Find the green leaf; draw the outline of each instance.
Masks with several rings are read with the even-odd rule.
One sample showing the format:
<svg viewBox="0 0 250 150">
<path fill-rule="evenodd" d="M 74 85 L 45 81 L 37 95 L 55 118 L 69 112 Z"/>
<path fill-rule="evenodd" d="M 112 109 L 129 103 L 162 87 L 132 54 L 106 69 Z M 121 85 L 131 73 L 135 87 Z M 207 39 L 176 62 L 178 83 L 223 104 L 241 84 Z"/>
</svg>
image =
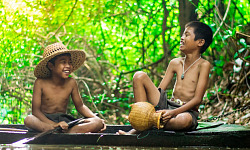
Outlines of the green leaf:
<svg viewBox="0 0 250 150">
<path fill-rule="evenodd" d="M 240 54 L 241 53 L 243 52 L 247 49 L 245 48 L 241 48 L 242 49 L 238 50 Z"/>
<path fill-rule="evenodd" d="M 247 45 L 245 39 L 241 38 L 239 41 L 239 43 L 245 47 L 246 49 Z"/>
<path fill-rule="evenodd" d="M 246 59 L 246 60 L 250 58 L 250 55 L 247 56 L 243 58 Z"/>
<path fill-rule="evenodd" d="M 234 59 L 238 58 L 238 54 L 237 51 L 234 55 Z"/>
<path fill-rule="evenodd" d="M 230 37 L 232 36 L 230 35 L 224 35 L 223 38 L 223 40 L 225 40 Z"/>
</svg>

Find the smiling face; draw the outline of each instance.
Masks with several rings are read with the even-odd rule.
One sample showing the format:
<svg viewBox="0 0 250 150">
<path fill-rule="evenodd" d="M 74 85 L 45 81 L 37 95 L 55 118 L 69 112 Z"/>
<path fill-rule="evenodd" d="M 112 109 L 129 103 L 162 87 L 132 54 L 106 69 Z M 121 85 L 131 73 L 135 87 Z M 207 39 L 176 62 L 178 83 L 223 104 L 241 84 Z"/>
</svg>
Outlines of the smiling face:
<svg viewBox="0 0 250 150">
<path fill-rule="evenodd" d="M 187 27 L 184 32 L 181 38 L 180 44 L 180 48 L 179 49 L 186 54 L 187 54 L 194 51 L 195 50 L 200 50 L 200 44 L 201 40 L 200 42 L 201 39 L 199 39 L 195 41 L 194 38 L 195 40 L 194 28 L 190 27 Z"/>
<path fill-rule="evenodd" d="M 55 61 L 53 65 L 50 61 L 48 64 L 48 66 L 51 71 L 52 76 L 57 76 L 63 78 L 68 78 L 70 74 L 71 73 L 73 68 L 72 64 L 71 57 L 67 55 L 63 56 L 58 56 Z"/>
</svg>

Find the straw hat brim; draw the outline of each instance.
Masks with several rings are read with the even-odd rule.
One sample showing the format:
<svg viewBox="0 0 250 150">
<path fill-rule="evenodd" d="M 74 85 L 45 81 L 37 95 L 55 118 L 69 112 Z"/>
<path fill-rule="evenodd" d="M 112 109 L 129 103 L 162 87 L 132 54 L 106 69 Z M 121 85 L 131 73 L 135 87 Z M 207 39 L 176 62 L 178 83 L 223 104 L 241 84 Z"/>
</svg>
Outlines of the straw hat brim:
<svg viewBox="0 0 250 150">
<path fill-rule="evenodd" d="M 86 58 L 86 55 L 84 51 L 80 50 L 70 50 L 66 49 L 57 52 L 49 56 L 42 59 L 35 68 L 34 73 L 34 75 L 38 78 L 46 78 L 51 76 L 51 73 L 47 66 L 47 63 L 54 57 L 61 54 L 66 53 L 70 53 L 71 55 L 72 66 L 73 66 L 72 72 L 78 69 L 84 62 Z"/>
</svg>

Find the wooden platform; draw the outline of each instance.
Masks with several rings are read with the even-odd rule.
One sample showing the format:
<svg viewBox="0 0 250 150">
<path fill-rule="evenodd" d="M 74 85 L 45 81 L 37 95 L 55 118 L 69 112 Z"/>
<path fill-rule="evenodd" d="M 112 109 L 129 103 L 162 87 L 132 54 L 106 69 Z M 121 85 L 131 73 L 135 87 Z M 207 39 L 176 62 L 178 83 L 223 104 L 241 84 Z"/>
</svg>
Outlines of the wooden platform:
<svg viewBox="0 0 250 150">
<path fill-rule="evenodd" d="M 236 125 L 227 125 L 229 124 L 219 125 L 218 127 L 210 128 L 208 127 L 216 125 L 216 123 L 204 123 L 200 122 L 199 126 L 197 131 L 187 131 L 179 132 L 158 130 L 156 129 L 149 130 L 137 135 L 118 135 L 115 133 L 119 130 L 129 131 L 132 126 L 110 125 L 107 126 L 107 130 L 103 133 L 76 134 L 60 133 L 55 133 L 44 136 L 28 143 L 29 144 L 49 144 L 53 145 L 58 144 L 89 145 L 96 145 L 119 146 L 134 146 L 167 147 L 174 147 L 197 146 L 227 147 L 238 148 L 250 148 L 250 128 L 242 126 Z M 18 129 L 12 131 L 11 130 L 0 131 L 0 144 L 10 144 L 24 138 L 31 137 L 38 133 L 32 132 L 26 132 L 27 129 L 22 125 L 0 125 L 0 128 L 7 128 Z M 19 131 L 17 130 L 22 129 Z"/>
</svg>

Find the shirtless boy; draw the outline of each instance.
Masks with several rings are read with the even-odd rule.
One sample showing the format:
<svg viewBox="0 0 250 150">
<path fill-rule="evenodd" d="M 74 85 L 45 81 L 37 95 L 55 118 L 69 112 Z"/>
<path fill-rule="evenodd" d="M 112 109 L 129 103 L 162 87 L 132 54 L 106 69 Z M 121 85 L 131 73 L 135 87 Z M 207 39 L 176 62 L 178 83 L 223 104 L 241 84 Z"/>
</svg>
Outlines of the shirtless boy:
<svg viewBox="0 0 250 150">
<path fill-rule="evenodd" d="M 207 25 L 203 23 L 199 22 L 191 22 L 185 25 L 185 30 L 181 38 L 180 45 L 180 51 L 184 53 L 186 57 L 176 58 L 171 60 L 165 73 L 165 75 L 158 88 L 154 84 L 145 72 L 136 72 L 133 78 L 133 84 L 134 96 L 135 102 L 140 102 L 147 101 L 154 105 L 158 112 L 163 112 L 162 118 L 164 125 L 164 130 L 192 130 L 196 128 L 198 124 L 197 119 L 199 114 L 198 110 L 199 106 L 202 101 L 205 91 L 206 91 L 209 77 L 210 67 L 210 63 L 202 58 L 201 59 L 201 54 L 206 50 L 211 43 L 213 34 L 211 28 Z M 176 78 L 175 85 L 173 91 L 172 98 L 168 101 L 165 91 L 176 73 Z M 129 133 L 138 133 L 136 130 L 132 129 Z M 121 130 L 117 133 L 122 134 L 127 134 Z"/>
<path fill-rule="evenodd" d="M 37 78 L 34 84 L 33 94 L 32 101 L 32 115 L 27 116 L 24 121 L 25 124 L 28 128 L 42 132 L 53 129 L 59 126 L 63 129 L 64 132 L 74 133 L 78 133 L 97 132 L 103 129 L 105 125 L 103 121 L 99 117 L 95 116 L 91 110 L 86 106 L 83 103 L 78 90 L 78 86 L 76 82 L 73 78 L 69 77 L 70 74 L 81 66 L 85 60 L 85 55 L 84 51 L 78 50 L 68 50 L 63 44 L 59 43 L 55 43 L 50 45 L 46 47 L 44 51 L 43 58 L 35 68 L 34 74 Z M 69 129 L 67 123 L 76 119 L 71 116 L 66 114 L 67 106 L 69 102 L 69 97 L 71 97 L 76 108 L 79 113 L 85 117 L 81 124 L 76 125 Z"/>
</svg>

